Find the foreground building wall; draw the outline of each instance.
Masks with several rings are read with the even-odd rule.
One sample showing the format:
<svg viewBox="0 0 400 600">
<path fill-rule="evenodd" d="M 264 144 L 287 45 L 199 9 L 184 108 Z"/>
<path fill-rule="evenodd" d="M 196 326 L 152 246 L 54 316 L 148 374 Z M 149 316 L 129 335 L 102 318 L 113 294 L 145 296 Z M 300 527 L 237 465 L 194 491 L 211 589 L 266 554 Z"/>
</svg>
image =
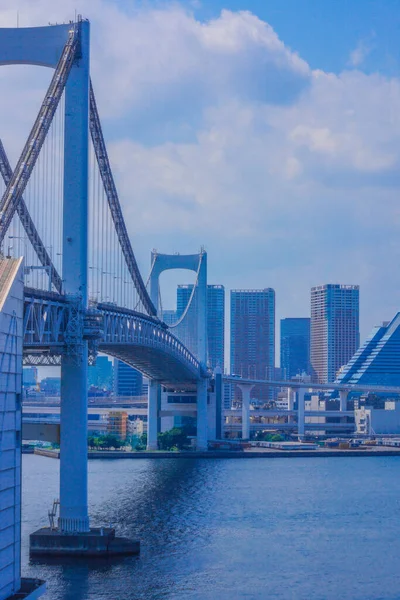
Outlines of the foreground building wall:
<svg viewBox="0 0 400 600">
<path fill-rule="evenodd" d="M 22 374 L 23 294 L 22 259 L 0 259 L 0 600 L 7 598 L 19 590 L 21 586 L 20 569 L 21 482 L 21 398 Z"/>
</svg>

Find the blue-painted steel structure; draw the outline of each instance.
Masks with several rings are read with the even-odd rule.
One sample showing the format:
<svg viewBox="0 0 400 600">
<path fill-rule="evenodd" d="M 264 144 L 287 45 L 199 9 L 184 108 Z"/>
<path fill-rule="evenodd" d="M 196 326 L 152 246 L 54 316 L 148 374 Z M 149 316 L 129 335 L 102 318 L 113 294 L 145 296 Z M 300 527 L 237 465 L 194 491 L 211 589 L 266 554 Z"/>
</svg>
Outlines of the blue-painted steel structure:
<svg viewBox="0 0 400 600">
<path fill-rule="evenodd" d="M 32 129 L 14 171 L 8 161 L 4 146 L 0 143 L 0 170 L 6 187 L 0 201 L 0 242 L 4 252 L 6 235 L 17 214 L 25 232 L 25 238 L 33 247 L 39 263 L 49 278 L 48 290 L 25 287 L 24 338 L 24 365 L 61 365 L 61 436 L 60 509 L 59 528 L 63 531 L 89 531 L 87 500 L 87 366 L 100 350 L 140 370 L 150 378 L 149 398 L 155 398 L 160 384 L 196 384 L 199 391 L 198 448 L 204 449 L 207 444 L 207 418 L 206 321 L 201 314 L 197 357 L 173 334 L 157 315 L 157 303 L 154 299 L 154 291 L 149 295 L 139 270 L 127 231 L 109 161 L 90 76 L 90 23 L 79 18 L 77 22 L 47 27 L 0 30 L 0 65 L 29 64 L 54 68 L 54 74 Z M 64 110 L 63 141 L 62 267 L 60 272 L 31 216 L 24 195 L 59 106 Z M 89 234 L 90 228 L 89 168 L 90 138 L 114 233 L 120 253 L 107 263 L 111 269 L 123 261 L 125 270 L 107 273 L 125 291 L 126 285 L 130 286 L 138 300 L 127 307 L 111 301 L 106 293 L 96 291 L 90 301 L 88 271 L 90 246 Z M 201 302 L 206 284 L 206 254 L 201 252 L 198 276 Z M 149 404 L 149 427 L 156 439 L 158 415 L 156 401 Z M 101 276 L 106 275 L 104 266 L 90 268 L 99 270 Z M 112 242 L 106 253 L 117 252 Z M 111 239 L 112 233 L 106 230 L 103 237 Z"/>
</svg>

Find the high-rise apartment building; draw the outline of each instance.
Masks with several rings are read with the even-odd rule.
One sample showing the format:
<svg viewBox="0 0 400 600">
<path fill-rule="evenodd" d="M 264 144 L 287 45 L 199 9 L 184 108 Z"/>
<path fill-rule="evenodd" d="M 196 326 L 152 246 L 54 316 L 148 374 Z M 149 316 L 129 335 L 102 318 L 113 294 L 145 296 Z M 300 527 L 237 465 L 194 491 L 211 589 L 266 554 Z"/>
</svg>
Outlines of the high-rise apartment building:
<svg viewBox="0 0 400 600">
<path fill-rule="evenodd" d="M 287 318 L 281 319 L 280 326 L 280 363 L 283 377 L 289 379 L 304 372 L 310 375 L 310 318 Z"/>
<path fill-rule="evenodd" d="M 359 347 L 359 286 L 353 285 L 328 284 L 311 288 L 311 361 L 312 377 L 320 383 L 333 382 L 341 367 L 347 364 Z"/>
<path fill-rule="evenodd" d="M 213 370 L 217 365 L 224 371 L 224 344 L 225 322 L 225 290 L 223 285 L 207 285 L 207 331 L 208 353 L 208 364 Z M 197 314 L 196 291 L 195 291 L 190 311 L 186 316 L 185 330 L 185 338 L 190 348 L 190 339 L 194 345 L 197 338 Z M 177 305 L 176 318 L 178 319 L 183 315 L 191 296 L 193 289 L 193 284 L 188 285 L 179 285 L 177 289 Z"/>
<path fill-rule="evenodd" d="M 270 288 L 258 290 L 231 290 L 231 333 L 230 356 L 231 373 L 247 378 L 258 379 L 273 379 L 275 364 L 275 291 Z M 268 392 L 268 388 L 254 387 L 251 397 L 266 400 L 272 396 L 272 391 Z"/>
<path fill-rule="evenodd" d="M 106 356 L 97 356 L 95 365 L 88 366 L 88 380 L 89 386 L 94 386 L 106 390 L 111 390 L 113 383 L 113 365 L 111 360 Z"/>
<path fill-rule="evenodd" d="M 224 351 L 225 345 L 224 341 L 225 329 L 225 289 L 223 285 L 207 285 L 207 320 L 208 354 L 208 360 L 209 366 L 213 369 L 219 366 L 224 373 Z"/>
<path fill-rule="evenodd" d="M 143 376 L 139 371 L 119 360 L 114 360 L 114 392 L 116 396 L 138 396 L 142 395 L 142 390 Z"/>
</svg>

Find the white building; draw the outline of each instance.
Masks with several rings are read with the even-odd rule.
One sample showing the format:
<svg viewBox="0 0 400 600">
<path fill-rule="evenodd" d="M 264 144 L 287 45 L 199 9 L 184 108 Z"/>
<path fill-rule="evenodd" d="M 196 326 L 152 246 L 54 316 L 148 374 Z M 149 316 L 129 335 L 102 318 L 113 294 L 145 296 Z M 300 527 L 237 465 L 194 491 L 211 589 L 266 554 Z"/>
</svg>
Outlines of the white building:
<svg viewBox="0 0 400 600">
<path fill-rule="evenodd" d="M 366 406 L 355 410 L 355 421 L 357 433 L 366 435 L 381 434 L 400 434 L 400 402 L 386 401 L 385 404 L 385 409 L 377 409 Z"/>
<path fill-rule="evenodd" d="M 38 598 L 41 592 L 32 580 L 21 580 L 21 542 L 21 429 L 22 365 L 23 319 L 23 270 L 22 259 L 12 259 L 0 258 L 0 600 L 4 600 L 20 592 L 25 592 L 24 598 Z"/>
</svg>

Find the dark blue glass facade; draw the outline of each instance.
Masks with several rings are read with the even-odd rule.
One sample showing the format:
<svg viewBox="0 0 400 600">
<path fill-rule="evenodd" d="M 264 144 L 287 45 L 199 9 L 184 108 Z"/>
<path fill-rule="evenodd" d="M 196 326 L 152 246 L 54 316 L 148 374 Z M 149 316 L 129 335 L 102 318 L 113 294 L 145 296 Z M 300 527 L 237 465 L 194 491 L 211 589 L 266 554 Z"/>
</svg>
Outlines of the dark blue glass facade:
<svg viewBox="0 0 400 600">
<path fill-rule="evenodd" d="M 118 396 L 138 396 L 142 395 L 143 389 L 143 377 L 140 372 L 121 361 L 115 359 L 114 366 L 114 393 Z"/>
<path fill-rule="evenodd" d="M 389 323 L 385 323 L 381 326 L 374 327 L 371 333 L 366 340 L 354 355 L 338 376 L 337 381 L 339 383 L 365 384 L 376 385 L 400 386 L 400 313 L 397 313 L 393 320 Z"/>
<path fill-rule="evenodd" d="M 208 346 L 207 350 L 209 367 L 213 369 L 218 366 L 224 371 L 224 348 L 225 326 L 225 291 L 224 286 L 223 285 L 207 285 L 207 340 Z M 185 329 L 185 340 L 189 348 L 197 346 L 197 293 L 195 292 L 191 307 L 192 307 L 186 316 Z M 190 284 L 188 285 L 179 285 L 177 289 L 177 303 L 176 320 L 182 316 L 190 299 L 194 285 Z"/>
<path fill-rule="evenodd" d="M 290 379 L 295 376 L 304 372 L 310 375 L 310 318 L 286 318 L 281 320 L 280 325 L 280 363 L 283 377 Z"/>
</svg>

